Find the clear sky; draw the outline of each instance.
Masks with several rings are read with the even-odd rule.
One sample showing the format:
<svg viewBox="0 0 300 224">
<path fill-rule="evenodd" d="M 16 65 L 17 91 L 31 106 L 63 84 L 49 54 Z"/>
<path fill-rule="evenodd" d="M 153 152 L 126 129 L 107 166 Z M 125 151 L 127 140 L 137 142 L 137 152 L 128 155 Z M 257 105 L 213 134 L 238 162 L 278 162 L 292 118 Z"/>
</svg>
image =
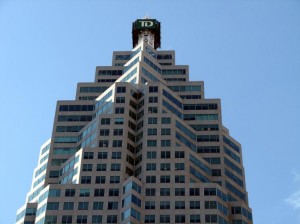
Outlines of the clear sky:
<svg viewBox="0 0 300 224">
<path fill-rule="evenodd" d="M 76 82 L 93 82 L 96 65 L 110 65 L 113 50 L 128 50 L 132 48 L 131 31 L 132 21 L 147 15 L 162 22 L 162 50 L 176 50 L 176 63 L 190 65 L 190 80 L 203 80 L 205 84 L 205 93 L 207 98 L 222 98 L 223 123 L 230 131 L 231 135 L 242 144 L 247 186 L 255 224 L 293 224 L 300 223 L 300 58 L 300 0 L 294 0 L 172 0 L 131 0 L 107 1 L 91 0 L 87 1 L 69 0 L 27 0 L 0 0 L 0 100 L 1 104 L 0 117 L 2 117 L 0 131 L 1 146 L 0 163 L 1 191 L 0 210 L 0 224 L 14 223 L 16 211 L 25 201 L 26 194 L 29 190 L 34 169 L 37 164 L 40 145 L 51 137 L 56 101 L 60 100 L 75 99 Z"/>
</svg>

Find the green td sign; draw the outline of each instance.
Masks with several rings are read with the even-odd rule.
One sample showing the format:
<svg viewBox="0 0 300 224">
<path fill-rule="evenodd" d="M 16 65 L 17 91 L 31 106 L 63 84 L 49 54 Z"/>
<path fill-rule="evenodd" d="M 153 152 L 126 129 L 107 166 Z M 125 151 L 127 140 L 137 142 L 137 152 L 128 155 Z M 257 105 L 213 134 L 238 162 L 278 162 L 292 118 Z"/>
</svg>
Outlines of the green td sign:
<svg viewBox="0 0 300 224">
<path fill-rule="evenodd" d="M 148 19 L 144 20 L 137 20 L 135 23 L 136 28 L 139 29 L 155 29 L 156 27 L 156 23 L 157 21 L 153 19 Z"/>
</svg>

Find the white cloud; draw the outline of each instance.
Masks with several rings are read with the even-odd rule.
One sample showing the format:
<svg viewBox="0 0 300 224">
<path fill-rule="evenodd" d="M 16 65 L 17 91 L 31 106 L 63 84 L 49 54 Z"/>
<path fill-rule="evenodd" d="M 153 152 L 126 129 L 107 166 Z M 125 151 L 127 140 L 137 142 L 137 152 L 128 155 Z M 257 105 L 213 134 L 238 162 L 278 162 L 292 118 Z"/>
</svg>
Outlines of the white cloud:
<svg viewBox="0 0 300 224">
<path fill-rule="evenodd" d="M 293 169 L 292 173 L 294 177 L 294 182 L 300 182 L 300 173 L 299 173 L 294 170 Z"/>
<path fill-rule="evenodd" d="M 291 195 L 286 199 L 285 198 L 285 202 L 286 202 L 294 209 L 300 209 L 300 189 L 298 190 Z M 300 173 L 295 171 L 296 170 L 292 170 L 292 175 L 294 176 L 293 180 L 295 183 L 299 183 L 300 181 Z"/>
<path fill-rule="evenodd" d="M 288 198 L 285 201 L 289 204 L 295 209 L 300 209 L 300 190 L 294 193 Z"/>
</svg>

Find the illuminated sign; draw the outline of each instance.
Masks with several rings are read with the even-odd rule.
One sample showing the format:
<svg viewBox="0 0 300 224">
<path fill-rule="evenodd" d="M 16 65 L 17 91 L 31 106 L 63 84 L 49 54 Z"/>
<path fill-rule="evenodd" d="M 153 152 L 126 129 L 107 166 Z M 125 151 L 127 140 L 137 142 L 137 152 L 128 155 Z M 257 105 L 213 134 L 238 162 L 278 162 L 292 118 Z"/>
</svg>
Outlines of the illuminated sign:
<svg viewBox="0 0 300 224">
<path fill-rule="evenodd" d="M 156 22 L 156 20 L 137 20 L 135 23 L 137 29 L 155 29 L 157 25 Z"/>
</svg>

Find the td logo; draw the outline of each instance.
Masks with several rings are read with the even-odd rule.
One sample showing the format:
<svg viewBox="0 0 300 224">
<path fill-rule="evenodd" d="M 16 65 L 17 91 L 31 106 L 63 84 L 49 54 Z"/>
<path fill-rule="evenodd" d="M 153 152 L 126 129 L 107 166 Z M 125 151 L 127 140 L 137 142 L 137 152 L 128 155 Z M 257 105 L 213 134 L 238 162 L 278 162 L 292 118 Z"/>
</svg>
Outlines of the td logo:
<svg viewBox="0 0 300 224">
<path fill-rule="evenodd" d="M 138 21 L 140 22 L 140 26 L 144 28 L 146 28 L 153 27 L 154 23 L 153 21 L 148 21 L 144 20 L 142 21 Z"/>
</svg>

